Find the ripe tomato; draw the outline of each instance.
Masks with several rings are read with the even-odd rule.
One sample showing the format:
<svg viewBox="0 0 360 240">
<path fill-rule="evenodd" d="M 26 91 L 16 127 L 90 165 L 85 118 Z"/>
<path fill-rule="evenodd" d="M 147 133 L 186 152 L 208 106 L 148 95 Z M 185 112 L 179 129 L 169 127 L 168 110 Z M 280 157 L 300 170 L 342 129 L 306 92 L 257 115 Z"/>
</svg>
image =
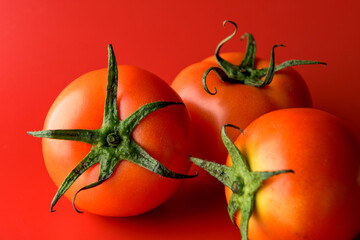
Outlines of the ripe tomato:
<svg viewBox="0 0 360 240">
<path fill-rule="evenodd" d="M 249 226 L 249 239 L 256 239 L 337 239 L 352 240 L 360 230 L 360 147 L 356 139 L 341 120 L 323 111 L 312 109 L 288 109 L 277 111 L 264 115 L 252 123 L 244 132 L 235 143 L 246 158 L 252 171 L 267 171 L 285 169 L 292 169 L 296 174 L 282 174 L 266 180 L 256 195 L 254 211 Z M 227 200 L 231 199 L 231 191 L 226 189 Z M 240 216 L 236 220 L 239 227 Z M 228 157 L 228 164 L 231 165 L 231 159 Z"/>
<path fill-rule="evenodd" d="M 246 53 L 233 52 L 229 53 L 219 54 L 220 47 L 235 34 L 236 30 L 233 34 L 218 45 L 215 56 L 207 58 L 200 62 L 190 65 L 180 72 L 173 81 L 172 86 L 182 98 L 186 105 L 191 115 L 194 135 L 194 149 L 192 149 L 192 156 L 217 162 L 224 163 L 226 158 L 227 152 L 221 141 L 221 129 L 224 124 L 232 124 L 244 129 L 248 124 L 263 114 L 278 109 L 293 107 L 312 107 L 310 94 L 304 80 L 295 70 L 288 68 L 278 71 L 279 67 L 270 66 L 274 60 L 273 54 L 271 61 L 267 60 L 255 58 L 255 42 L 251 34 L 248 34 L 248 45 Z M 210 72 L 206 78 L 206 86 L 211 94 L 205 91 L 201 80 L 205 72 L 215 67 L 217 68 L 217 72 L 221 71 L 222 79 L 226 73 L 220 68 L 229 68 L 225 82 L 214 72 Z M 271 83 L 265 86 L 258 87 L 264 80 L 267 71 L 267 67 L 276 71 Z M 288 66 L 302 64 L 316 64 L 320 62 L 294 60 L 291 65 L 290 61 L 284 62 L 290 65 Z M 229 136 L 233 141 L 238 136 L 238 132 L 229 128 Z M 245 80 L 238 81 L 231 76 L 234 72 L 241 75 Z M 264 76 L 259 79 L 260 74 L 261 72 Z M 270 78 L 273 73 L 268 73 Z M 220 67 L 219 63 L 225 66 Z M 242 67 L 238 70 L 239 65 Z"/>
<path fill-rule="evenodd" d="M 231 176 L 229 180 L 224 180 L 226 197 L 229 204 L 229 213 L 231 217 L 235 216 L 235 224 L 240 227 L 242 217 L 247 215 L 245 208 L 252 209 L 248 227 L 248 239 L 276 240 L 325 239 L 330 240 L 334 239 L 352 240 L 360 231 L 360 147 L 357 140 L 340 119 L 326 112 L 309 108 L 296 108 L 279 110 L 265 114 L 251 123 L 237 139 L 234 143 L 228 144 L 229 154 L 226 165 L 231 168 L 224 167 L 227 176 Z M 254 185 L 250 175 L 259 176 L 259 172 L 267 175 L 268 171 L 275 171 L 260 181 L 257 188 L 249 188 Z M 290 169 L 295 173 L 278 174 L 276 171 Z M 240 154 L 245 160 L 239 159 Z M 236 153 L 237 148 L 241 154 Z M 259 178 L 254 178 L 255 183 Z M 251 199 L 246 197 L 252 195 Z"/>
<path fill-rule="evenodd" d="M 80 192 L 76 199 L 76 205 L 85 211 L 97 214 L 111 216 L 127 216 L 139 214 L 154 208 L 168 199 L 180 185 L 181 180 L 162 177 L 130 161 L 118 159 L 119 163 L 116 167 L 111 177 L 98 186 Z M 185 106 L 178 104 L 159 109 L 144 117 L 132 132 L 131 136 L 135 143 L 142 147 L 147 152 L 140 155 L 148 154 L 169 169 L 173 171 L 186 174 L 190 168 L 189 153 L 189 114 Z M 99 129 L 103 123 L 105 99 L 107 98 L 107 83 L 108 69 L 101 69 L 84 74 L 75 80 L 62 91 L 51 107 L 45 120 L 44 129 Z M 138 109 L 146 104 L 158 101 L 164 101 L 181 102 L 180 97 L 160 78 L 149 72 L 134 66 L 122 65 L 118 67 L 118 76 L 117 95 L 114 100 L 117 104 L 118 119 L 125 120 Z M 46 167 L 51 177 L 58 187 L 63 182 L 65 178 L 87 155 L 93 146 L 82 142 L 43 138 L 43 153 Z M 78 190 L 98 181 L 101 163 L 91 167 L 77 179 L 64 195 L 68 198 L 73 199 Z M 113 154 L 116 148 L 105 146 L 109 148 L 109 153 Z M 154 168 L 158 168 L 157 164 Z"/>
</svg>

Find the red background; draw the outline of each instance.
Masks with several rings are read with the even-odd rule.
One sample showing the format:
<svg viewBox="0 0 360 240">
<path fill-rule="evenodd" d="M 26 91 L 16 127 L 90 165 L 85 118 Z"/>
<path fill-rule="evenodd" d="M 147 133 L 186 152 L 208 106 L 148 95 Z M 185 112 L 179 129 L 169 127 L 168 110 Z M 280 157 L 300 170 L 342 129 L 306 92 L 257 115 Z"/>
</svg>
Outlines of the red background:
<svg viewBox="0 0 360 240">
<path fill-rule="evenodd" d="M 249 32 L 254 34 L 258 47 L 258 56 L 268 58 L 273 44 L 285 44 L 287 48 L 276 48 L 276 55 L 278 62 L 293 58 L 326 61 L 328 66 L 303 66 L 295 67 L 306 80 L 312 94 L 315 107 L 326 110 L 344 119 L 360 139 L 360 83 L 358 75 L 360 48 L 360 22 L 358 1 L 324 1 L 308 0 L 298 1 L 276 0 L 246 1 L 242 0 L 202 1 L 191 0 L 173 1 L 89 1 L 1 0 L 0 5 L 0 65 L 1 131 L 0 150 L 1 154 L 0 195 L 0 239 L 197 239 L 222 239 L 228 237 L 239 238 L 238 231 L 232 225 L 227 215 L 225 199 L 222 190 L 216 190 L 214 195 L 204 194 L 202 199 L 179 193 L 169 201 L 155 210 L 139 216 L 126 218 L 108 218 L 85 213 L 77 215 L 68 200 L 63 199 L 58 203 L 56 213 L 49 213 L 50 202 L 56 190 L 43 164 L 40 140 L 27 136 L 26 131 L 41 129 L 47 112 L 53 101 L 63 88 L 77 77 L 89 71 L 107 66 L 107 43 L 113 44 L 119 64 L 131 64 L 150 70 L 170 83 L 177 73 L 186 66 L 212 55 L 218 42 L 232 32 L 232 27 L 222 28 L 222 22 L 228 19 L 238 23 L 240 33 Z M 245 44 L 237 39 L 224 46 L 224 50 L 244 50 Z"/>
</svg>

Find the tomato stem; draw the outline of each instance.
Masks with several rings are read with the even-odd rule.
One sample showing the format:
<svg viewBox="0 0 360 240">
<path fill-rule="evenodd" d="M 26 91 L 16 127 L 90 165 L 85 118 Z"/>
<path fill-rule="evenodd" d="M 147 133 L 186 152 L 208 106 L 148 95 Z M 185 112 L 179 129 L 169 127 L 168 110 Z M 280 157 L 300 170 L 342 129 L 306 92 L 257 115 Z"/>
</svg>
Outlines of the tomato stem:
<svg viewBox="0 0 360 240">
<path fill-rule="evenodd" d="M 48 138 L 57 139 L 70 140 L 82 142 L 93 145 L 99 142 L 100 134 L 99 136 L 99 131 L 93 130 L 74 129 L 76 130 L 48 130 L 33 132 L 27 132 L 28 134 L 33 136 L 35 137 Z"/>
<path fill-rule="evenodd" d="M 219 76 L 222 81 L 232 83 L 243 84 L 252 86 L 262 88 L 270 84 L 276 72 L 284 68 L 298 65 L 321 64 L 326 65 L 326 63 L 318 61 L 302 60 L 289 60 L 275 66 L 274 51 L 274 47 L 284 46 L 280 44 L 273 46 L 271 53 L 270 63 L 269 67 L 260 69 L 255 69 L 256 43 L 252 33 L 246 33 L 240 38 L 242 39 L 247 38 L 247 45 L 245 55 L 240 65 L 234 65 L 222 58 L 219 53 L 222 46 L 228 41 L 234 37 L 237 31 L 237 24 L 228 20 L 223 22 L 224 27 L 228 22 L 234 26 L 234 32 L 219 43 L 215 51 L 215 57 L 220 67 L 210 67 L 203 75 L 202 82 L 205 91 L 214 96 L 218 91 L 211 92 L 208 88 L 206 83 L 206 79 L 209 73 L 213 71 Z M 265 77 L 264 81 L 261 79 Z"/>
<path fill-rule="evenodd" d="M 272 47 L 270 62 L 270 64 L 267 70 L 264 81 L 257 87 L 261 87 L 260 88 L 267 86 L 266 85 L 270 84 L 272 80 L 275 73 L 275 66 L 274 53 L 274 49 L 277 47 L 281 47 L 285 46 L 280 44 Z"/>
<path fill-rule="evenodd" d="M 106 97 L 104 114 L 103 119 L 103 125 L 115 125 L 119 123 L 119 120 L 117 106 L 117 95 L 118 77 L 118 73 L 117 64 L 114 52 L 111 44 L 109 44 L 108 47 L 108 78 L 107 93 Z"/>
<path fill-rule="evenodd" d="M 245 54 L 244 58 L 241 63 L 240 66 L 242 66 L 245 68 L 249 68 L 254 69 L 255 67 L 256 46 L 256 43 L 252 34 L 250 33 L 246 33 L 242 35 L 240 39 L 243 40 L 246 36 L 247 40 L 247 45 Z"/>
<path fill-rule="evenodd" d="M 262 182 L 271 177 L 280 174 L 294 172 L 291 170 L 265 171 L 264 172 L 252 171 L 251 170 L 246 159 L 242 155 L 240 151 L 231 140 L 230 140 L 225 131 L 226 127 L 232 127 L 239 129 L 235 126 L 228 124 L 223 126 L 221 134 L 223 142 L 228 151 L 232 161 L 232 165 L 231 167 L 208 161 L 192 157 L 190 158 L 192 162 L 205 170 L 221 182 L 233 192 L 228 205 L 228 212 L 231 220 L 236 226 L 234 219 L 236 214 L 239 210 L 241 216 L 239 229 L 243 240 L 248 240 L 248 228 L 249 222 L 254 206 L 254 201 L 256 193 L 262 185 Z"/>
<path fill-rule="evenodd" d="M 153 112 L 157 110 L 171 105 L 176 106 L 185 107 L 184 103 L 178 102 L 162 101 L 149 103 L 143 106 L 138 109 L 125 119 L 120 121 L 118 112 L 117 101 L 118 71 L 115 57 L 112 46 L 108 45 L 109 58 L 108 69 L 108 80 L 106 100 L 102 126 L 98 129 L 94 130 L 72 129 L 50 130 L 46 130 L 35 132 L 28 132 L 28 134 L 37 137 L 77 141 L 91 144 L 92 148 L 85 158 L 71 171 L 60 186 L 51 203 L 50 211 L 52 212 L 55 205 L 61 197 L 77 179 L 81 175 L 92 166 L 96 164 L 100 164 L 99 176 L 97 181 L 84 187 L 77 191 L 73 198 L 73 204 L 74 208 L 77 212 L 81 212 L 75 207 L 75 199 L 79 192 L 98 186 L 111 177 L 115 170 L 117 165 L 123 160 L 127 160 L 147 169 L 163 177 L 178 179 L 191 178 L 197 176 L 197 172 L 195 175 L 187 175 L 174 172 L 168 169 L 155 159 L 148 154 L 145 150 L 132 139 L 132 133 L 136 126 L 146 117 Z"/>
</svg>

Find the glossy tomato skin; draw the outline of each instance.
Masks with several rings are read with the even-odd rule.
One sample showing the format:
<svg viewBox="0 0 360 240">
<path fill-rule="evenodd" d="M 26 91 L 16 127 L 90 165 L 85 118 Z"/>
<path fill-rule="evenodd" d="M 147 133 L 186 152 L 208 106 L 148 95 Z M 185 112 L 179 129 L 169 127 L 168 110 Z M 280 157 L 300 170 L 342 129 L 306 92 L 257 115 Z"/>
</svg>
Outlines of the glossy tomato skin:
<svg viewBox="0 0 360 240">
<path fill-rule="evenodd" d="M 290 68 L 284 69 L 276 73 L 271 84 L 263 88 L 259 88 L 241 84 L 235 84 L 223 82 L 213 71 L 207 76 L 207 86 L 212 93 L 217 88 L 217 95 L 209 95 L 204 89 L 202 85 L 202 77 L 205 71 L 211 67 L 218 66 L 214 56 L 189 66 L 178 74 L 172 84 L 172 86 L 182 98 L 190 112 L 192 118 L 194 137 L 194 143 L 192 151 L 192 155 L 203 159 L 220 163 L 225 163 L 227 152 L 221 140 L 221 129 L 224 124 L 233 124 L 243 129 L 254 120 L 263 114 L 277 109 L 293 107 L 312 107 L 311 98 L 307 87 L 301 76 L 294 70 Z M 244 57 L 243 53 L 234 52 L 221 54 L 222 58 L 235 65 L 239 65 Z M 268 67 L 271 62 L 257 58 L 255 64 L 257 69 Z M 238 135 L 238 131 L 229 129 L 228 134 L 231 140 L 235 140 Z"/>
<path fill-rule="evenodd" d="M 128 161 L 124 160 L 119 165 L 112 176 L 106 181 L 97 187 L 83 191 L 78 194 L 75 203 L 77 207 L 85 211 L 106 216 L 127 216 L 136 215 L 150 210 L 167 200 L 177 189 L 181 183 L 181 180 L 162 177 Z M 133 139 L 154 158 L 170 170 L 185 174 L 190 169 L 189 152 L 189 130 L 190 118 L 187 109 L 181 105 L 173 105 L 158 110 L 145 117 L 134 130 Z M 106 93 L 107 79 L 107 69 L 100 69 L 81 76 L 66 87 L 57 98 L 49 111 L 45 122 L 44 129 L 98 129 L 102 123 Z M 133 66 L 123 65 L 117 67 L 119 74 L 117 100 L 120 120 L 124 119 L 140 107 L 148 103 L 158 101 L 172 101 L 181 102 L 180 97 L 160 78 L 149 72 Z M 43 139 L 43 151 L 46 167 L 55 184 L 59 186 L 72 169 L 83 159 L 92 147 L 84 143 L 69 141 L 49 139 Z M 65 194 L 68 199 L 72 199 L 77 190 L 98 180 L 99 166 L 95 165 L 78 178 Z"/>
<path fill-rule="evenodd" d="M 272 177 L 265 181 L 256 195 L 254 210 L 249 223 L 249 239 L 258 239 L 267 240 L 274 239 L 281 240 L 290 239 L 333 240 L 337 239 L 352 240 L 360 231 L 360 147 L 356 139 L 341 120 L 334 116 L 320 110 L 300 108 L 280 110 L 265 114 L 250 124 L 234 143 L 247 160 L 252 171 L 265 171 L 291 169 L 296 173 L 282 174 Z M 230 189 L 225 188 L 226 195 L 228 202 L 232 193 Z M 241 217 L 237 215 L 236 222 L 239 227 Z M 229 167 L 232 163 L 230 157 L 226 160 Z"/>
</svg>

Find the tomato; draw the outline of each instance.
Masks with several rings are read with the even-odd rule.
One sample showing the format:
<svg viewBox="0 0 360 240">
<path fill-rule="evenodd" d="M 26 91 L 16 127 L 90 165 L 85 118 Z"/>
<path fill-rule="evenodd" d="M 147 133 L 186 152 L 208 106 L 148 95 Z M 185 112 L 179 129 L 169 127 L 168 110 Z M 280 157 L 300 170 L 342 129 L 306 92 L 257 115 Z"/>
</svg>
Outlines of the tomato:
<svg viewBox="0 0 360 240">
<path fill-rule="evenodd" d="M 227 159 L 226 169 L 228 176 L 237 175 L 226 182 L 227 187 L 225 188 L 226 198 L 229 203 L 229 214 L 241 229 L 242 216 L 247 216 L 246 207 L 251 213 L 248 225 L 248 239 L 277 240 L 293 239 L 330 240 L 334 239 L 352 240 L 360 231 L 360 147 L 357 140 L 344 123 L 338 118 L 324 111 L 308 108 L 295 108 L 279 110 L 265 114 L 251 123 L 237 139 L 233 145 L 227 145 L 230 153 Z M 260 181 L 257 187 L 249 190 L 253 183 L 249 176 L 267 172 L 271 172 Z M 293 170 L 293 174 L 286 171 L 276 172 L 277 170 Z M 241 154 L 236 153 L 237 148 Z"/>
<path fill-rule="evenodd" d="M 221 129 L 224 124 L 232 124 L 244 129 L 251 122 L 263 114 L 278 109 L 296 107 L 312 107 L 309 90 L 303 78 L 294 70 L 290 68 L 279 70 L 284 63 L 275 67 L 273 51 L 271 60 L 255 58 L 255 42 L 251 34 L 247 34 L 248 40 L 248 45 L 246 53 L 234 52 L 219 54 L 220 47 L 235 34 L 235 30 L 234 34 L 219 44 L 215 56 L 207 58 L 200 62 L 190 65 L 180 72 L 173 81 L 172 86 L 184 101 L 191 115 L 194 135 L 194 144 L 191 152 L 193 156 L 217 162 L 224 163 L 227 156 L 227 152 L 221 141 Z M 205 72 L 213 67 L 222 78 L 211 71 L 206 77 L 206 86 L 211 94 L 205 91 L 202 79 Z M 285 65 L 309 64 L 321 63 L 310 61 L 294 61 L 290 64 L 288 60 Z M 229 129 L 229 136 L 233 141 L 238 136 L 238 132 Z M 273 71 L 267 74 L 268 69 L 276 71 L 272 78 Z M 268 85 L 259 87 L 266 80 Z M 257 77 L 260 73 L 264 74 L 261 78 Z M 229 71 L 221 70 L 227 67 Z"/>
<path fill-rule="evenodd" d="M 79 190 L 86 186 L 97 183 L 85 191 L 81 191 L 76 198 L 76 206 L 85 211 L 106 216 L 127 216 L 139 214 L 150 210 L 161 204 L 173 195 L 182 181 L 161 176 L 126 159 L 115 159 L 119 147 L 110 146 L 110 142 L 90 144 L 82 142 L 43 138 L 43 153 L 47 171 L 57 186 L 60 186 L 68 174 L 85 158 L 91 149 L 100 146 L 97 151 L 110 150 L 103 155 L 109 155 L 119 164 L 112 166 L 113 173 L 106 181 L 100 180 L 99 172 L 107 170 L 100 167 L 102 163 L 93 165 L 80 176 L 64 194 L 68 199 L 72 199 Z M 112 96 L 114 101 L 109 100 L 110 104 L 115 108 L 113 121 L 119 120 L 123 122 L 137 110 L 143 106 L 158 101 L 180 102 L 152 112 L 142 118 L 130 136 L 136 144 L 146 151 L 134 156 L 140 158 L 148 154 L 168 169 L 180 173 L 187 173 L 191 164 L 189 160 L 189 128 L 190 120 L 188 111 L 184 106 L 181 99 L 171 87 L 157 76 L 147 71 L 134 66 L 124 65 L 117 66 L 118 72 L 117 96 Z M 67 86 L 56 99 L 48 112 L 43 129 L 99 129 L 106 120 L 104 113 L 105 99 L 111 95 L 107 96 L 107 83 L 108 69 L 100 69 L 82 75 Z M 117 137 L 110 134 L 106 137 L 116 143 Z M 161 169 L 156 162 L 153 171 Z M 119 129 L 118 125 L 114 125 L 114 130 Z M 131 152 L 125 156 L 133 157 Z M 129 141 L 124 138 L 117 141 Z M 108 131 L 105 127 L 100 131 Z M 44 137 L 46 131 L 40 136 Z"/>
</svg>

